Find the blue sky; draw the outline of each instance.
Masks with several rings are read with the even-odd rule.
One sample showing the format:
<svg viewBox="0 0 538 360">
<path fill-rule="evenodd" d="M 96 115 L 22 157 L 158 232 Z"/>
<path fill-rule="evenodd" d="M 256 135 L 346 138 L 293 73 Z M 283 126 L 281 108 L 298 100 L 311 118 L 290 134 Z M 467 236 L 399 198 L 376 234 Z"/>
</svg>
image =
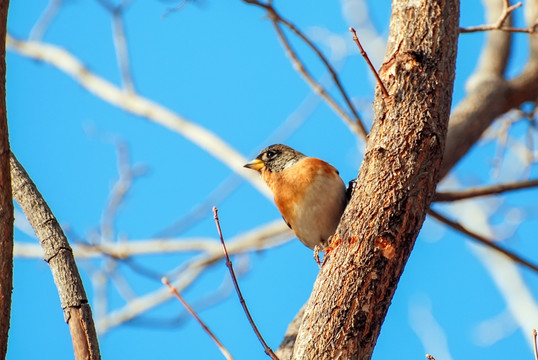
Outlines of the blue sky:
<svg viewBox="0 0 538 360">
<path fill-rule="evenodd" d="M 194 2 L 163 18 L 172 2 L 133 1 L 124 15 L 132 72 L 137 93 L 214 132 L 247 158 L 269 143 L 283 142 L 310 156 L 321 157 L 335 166 L 346 183 L 357 175 L 364 145 L 324 103 L 318 100 L 291 65 L 262 10 L 237 1 L 204 1 Z M 115 141 L 120 139 L 128 146 L 131 162 L 147 171 L 136 179 L 114 222 L 115 235 L 130 239 L 148 239 L 168 229 L 234 174 L 231 170 L 182 136 L 143 118 L 128 114 L 94 96 L 65 74 L 51 66 L 7 52 L 7 98 L 11 148 L 39 188 L 72 241 L 95 238 L 111 188 L 118 177 Z M 506 302 L 467 239 L 427 219 L 400 282 L 374 352 L 374 359 L 398 358 L 422 358 L 427 351 L 440 357 L 444 335 L 452 358 L 531 358 L 530 334 L 517 330 L 490 346 L 478 346 L 475 335 L 478 324 L 506 312 Z M 390 14 L 388 2 L 369 1 L 365 14 L 379 37 L 362 37 L 359 14 L 347 14 L 343 9 L 354 1 L 328 2 L 276 2 L 278 11 L 315 40 L 337 69 L 344 86 L 365 119 L 370 124 L 374 80 L 352 42 L 347 27 L 356 26 L 363 44 L 378 68 L 382 59 Z M 236 264 L 247 263 L 249 270 L 239 280 L 251 312 L 268 343 L 276 350 L 290 321 L 308 297 L 318 270 L 309 250 L 295 239 L 279 247 L 234 258 Z M 48 266 L 40 259 L 15 259 L 12 316 L 8 359 L 72 359 L 72 344 Z M 104 359 L 218 359 L 222 356 L 196 323 L 187 317 L 179 327 L 161 326 L 183 312 L 180 304 L 172 300 L 129 323 L 109 330 L 99 338 Z M 96 1 L 66 1 L 41 39 L 65 49 L 85 64 L 90 71 L 121 87 L 112 34 L 111 15 Z M 261 359 L 266 357 L 248 324 L 234 293 L 199 313 L 236 359 Z M 218 204 L 225 239 L 280 218 L 274 205 L 244 180 L 228 197 Z M 495 144 L 484 141 L 457 166 L 455 175 L 445 186 L 470 186 L 518 178 L 523 172 L 505 163 L 498 178 L 491 175 Z M 23 2 L 11 2 L 7 28 L 14 38 L 27 39 L 48 2 L 40 0 L 29 6 Z M 463 97 L 465 80 L 474 68 L 484 34 L 463 35 L 460 39 L 454 105 Z M 498 210 L 493 225 L 518 209 L 528 215 L 536 212 L 537 190 L 529 190 L 476 204 Z M 195 305 L 222 285 L 230 286 L 224 261 L 207 270 L 183 295 Z M 531 259 L 536 252 L 536 219 L 531 218 L 516 228 L 503 244 Z M 172 270 L 193 254 L 147 255 L 135 261 L 158 274 Z M 158 279 L 142 276 L 123 263 L 117 267 L 138 297 L 162 287 Z M 181 238 L 199 237 L 217 239 L 215 225 L 211 213 L 181 232 L 168 231 L 166 235 Z M 317 80 L 328 76 L 320 61 L 297 39 L 288 34 L 300 57 Z M 461 24 L 465 26 L 484 23 L 480 2 L 463 1 Z M 516 52 L 508 73 L 516 75 L 526 59 L 526 35 L 515 35 Z M 95 300 L 89 269 L 101 266 L 99 261 L 78 261 L 89 298 Z M 422 319 L 435 341 L 425 349 L 411 317 Z M 109 308 L 120 309 L 126 302 L 112 285 L 108 285 Z M 524 269 L 518 270 L 536 298 L 538 276 Z M 527 127 L 519 124 L 510 132 L 515 141 L 523 141 Z M 17 229 L 15 241 L 37 243 L 34 238 Z M 442 211 L 465 213 L 462 209 L 443 205 Z M 303 122 L 288 118 L 299 109 Z M 442 332 L 437 334 L 428 314 L 432 315 Z M 334 85 L 328 90 L 340 101 Z"/>
</svg>

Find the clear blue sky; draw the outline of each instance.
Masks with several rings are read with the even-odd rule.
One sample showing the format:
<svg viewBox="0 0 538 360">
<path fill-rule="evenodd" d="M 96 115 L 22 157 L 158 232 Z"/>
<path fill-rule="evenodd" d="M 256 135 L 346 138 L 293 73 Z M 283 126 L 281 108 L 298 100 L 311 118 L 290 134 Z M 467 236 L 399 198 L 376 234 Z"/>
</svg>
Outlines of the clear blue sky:
<svg viewBox="0 0 538 360">
<path fill-rule="evenodd" d="M 312 99 L 310 89 L 293 69 L 262 10 L 237 1 L 204 1 L 189 3 L 181 10 L 163 18 L 167 8 L 177 3 L 161 1 L 133 1 L 124 15 L 135 87 L 137 92 L 217 134 L 246 157 L 253 156 L 270 138 L 332 163 L 346 182 L 355 177 L 361 160 L 363 145 L 325 104 Z M 109 138 L 121 138 L 128 144 L 132 163 L 144 165 L 148 172 L 135 182 L 115 222 L 115 232 L 130 239 L 147 239 L 169 227 L 232 175 L 230 170 L 188 140 L 154 123 L 126 113 L 92 95 L 66 75 L 51 66 L 7 52 L 7 96 L 11 146 L 73 241 L 96 233 L 112 185 L 117 178 L 116 151 Z M 411 326 L 410 316 L 428 308 L 444 333 L 452 358 L 532 358 L 527 335 L 519 330 L 490 346 L 479 346 L 472 336 L 478 324 L 505 312 L 506 302 L 465 238 L 427 220 L 402 277 L 374 353 L 374 359 L 400 358 L 421 359 L 427 351 L 436 355 L 437 347 L 425 349 Z M 248 254 L 250 271 L 239 280 L 253 315 L 268 343 L 276 350 L 291 319 L 307 299 L 318 270 L 309 250 L 296 240 L 272 250 Z M 48 266 L 41 260 L 15 259 L 12 315 L 8 359 L 73 359 L 72 344 Z M 181 305 L 172 300 L 141 318 L 108 332 L 99 338 L 103 359 L 222 359 L 215 346 L 194 321 L 186 318 L 182 327 L 147 326 L 163 320 L 176 318 L 182 311 Z M 368 123 L 372 120 L 373 80 L 352 42 L 347 29 L 358 24 L 341 9 L 354 1 L 326 2 L 279 2 L 275 4 L 281 13 L 314 39 L 336 64 L 344 86 Z M 81 60 L 90 71 L 121 86 L 112 37 L 111 17 L 97 1 L 66 1 L 41 40 L 62 47 Z M 235 294 L 199 313 L 236 359 L 262 359 L 266 357 L 245 318 Z M 218 204 L 224 235 L 228 238 L 281 217 L 273 204 L 244 181 L 230 196 Z M 458 168 L 458 180 L 465 186 L 481 184 L 490 178 L 495 146 L 487 144 L 473 151 Z M 48 2 L 42 0 L 31 3 L 11 1 L 8 22 L 8 31 L 16 38 L 27 39 Z M 460 40 L 454 103 L 462 99 L 465 79 L 472 72 L 484 34 L 470 34 Z M 193 303 L 216 290 L 228 275 L 223 261 L 212 268 L 183 294 Z M 536 235 L 537 221 L 527 221 L 505 244 L 532 259 L 537 252 Z M 536 213 L 537 190 L 529 190 L 510 197 L 500 210 L 496 221 L 501 223 L 511 207 L 521 207 L 528 213 Z M 390 8 L 387 2 L 369 1 L 369 17 L 381 40 L 387 39 Z M 120 263 L 119 268 L 139 296 L 162 287 L 159 281 L 144 278 Z M 177 255 L 141 257 L 139 263 L 157 272 L 167 272 L 187 258 Z M 293 134 L 276 129 L 308 98 L 311 110 Z M 217 238 L 212 216 L 173 236 Z M 484 23 L 480 1 L 462 1 L 462 26 Z M 327 75 L 322 65 L 299 41 L 288 34 L 311 72 L 319 79 Z M 516 45 L 522 45 L 509 70 L 516 75 L 525 59 L 525 35 L 516 35 Z M 78 261 L 90 300 L 95 297 L 86 268 L 101 264 Z M 358 33 L 373 59 L 383 55 L 383 48 Z M 125 303 L 116 290 L 109 288 L 110 308 L 121 308 Z M 538 275 L 520 270 L 536 298 Z M 36 243 L 35 239 L 17 230 L 16 241 Z M 328 39 L 345 50 L 344 58 L 327 46 Z M 523 126 L 512 135 L 524 139 Z M 432 324 L 430 334 L 439 341 Z M 340 99 L 332 86 L 330 92 Z"/>
</svg>

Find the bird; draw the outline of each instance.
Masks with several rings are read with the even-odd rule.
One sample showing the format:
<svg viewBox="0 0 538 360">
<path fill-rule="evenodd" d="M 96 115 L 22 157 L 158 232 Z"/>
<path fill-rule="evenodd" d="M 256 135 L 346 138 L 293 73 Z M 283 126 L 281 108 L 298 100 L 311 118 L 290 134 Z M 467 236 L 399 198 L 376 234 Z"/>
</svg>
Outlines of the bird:
<svg viewBox="0 0 538 360">
<path fill-rule="evenodd" d="M 283 144 L 274 144 L 263 149 L 256 158 L 243 166 L 259 172 L 273 194 L 274 201 L 284 220 L 303 244 L 316 251 L 329 249 L 329 242 L 331 237 L 335 232 L 347 204 L 346 187 L 336 168 L 321 159 L 310 157 Z"/>
</svg>

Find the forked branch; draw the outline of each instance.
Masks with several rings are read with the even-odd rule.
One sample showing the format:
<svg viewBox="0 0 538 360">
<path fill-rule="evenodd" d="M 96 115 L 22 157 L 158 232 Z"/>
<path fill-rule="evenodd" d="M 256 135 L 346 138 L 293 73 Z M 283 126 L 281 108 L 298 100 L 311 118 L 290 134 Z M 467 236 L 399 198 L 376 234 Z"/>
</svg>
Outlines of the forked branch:
<svg viewBox="0 0 538 360">
<path fill-rule="evenodd" d="M 494 23 L 468 27 L 464 28 L 460 28 L 460 33 L 467 33 L 500 30 L 510 32 L 518 32 L 523 33 L 536 34 L 536 27 L 538 23 L 535 23 L 527 28 L 519 28 L 508 26 L 503 26 L 509 15 L 516 9 L 522 6 L 521 1 L 513 5 L 509 5 L 509 0 L 504 0 L 504 5 L 503 10 L 498 20 Z"/>
<path fill-rule="evenodd" d="M 270 3 L 263 3 L 257 0 L 242 0 L 246 3 L 258 6 L 266 10 L 272 22 L 276 32 L 284 47 L 288 53 L 296 69 L 305 79 L 315 92 L 319 94 L 329 105 L 350 127 L 355 132 L 365 140 L 367 139 L 367 131 L 363 123 L 342 84 L 335 70 L 321 51 L 310 39 L 293 24 L 281 16 Z M 328 70 L 334 82 L 353 116 L 354 122 L 346 112 L 323 88 L 318 82 L 316 82 L 306 69 L 304 65 L 300 60 L 282 31 L 279 25 L 280 23 L 289 29 L 303 41 L 306 45 L 312 49 Z"/>
</svg>

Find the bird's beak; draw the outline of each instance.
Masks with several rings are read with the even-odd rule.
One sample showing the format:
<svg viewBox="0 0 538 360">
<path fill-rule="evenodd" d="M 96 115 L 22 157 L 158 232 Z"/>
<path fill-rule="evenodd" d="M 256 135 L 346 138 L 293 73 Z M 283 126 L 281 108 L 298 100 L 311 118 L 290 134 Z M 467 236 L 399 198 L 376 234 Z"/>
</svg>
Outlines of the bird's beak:
<svg viewBox="0 0 538 360">
<path fill-rule="evenodd" d="M 265 163 L 261 160 L 256 158 L 250 162 L 244 165 L 244 167 L 250 169 L 254 170 L 259 171 L 264 167 L 265 167 Z"/>
</svg>

